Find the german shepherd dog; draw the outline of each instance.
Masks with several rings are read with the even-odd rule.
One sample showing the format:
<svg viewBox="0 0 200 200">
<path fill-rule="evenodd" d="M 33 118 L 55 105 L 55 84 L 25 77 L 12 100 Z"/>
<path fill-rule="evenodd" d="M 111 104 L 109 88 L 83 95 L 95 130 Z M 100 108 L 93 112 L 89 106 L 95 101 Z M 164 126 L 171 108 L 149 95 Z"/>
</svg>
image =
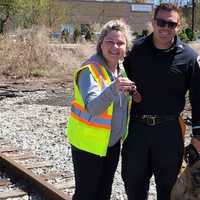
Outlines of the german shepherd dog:
<svg viewBox="0 0 200 200">
<path fill-rule="evenodd" d="M 184 158 L 187 164 L 187 166 L 177 179 L 177 180 L 172 190 L 171 195 L 171 200 L 200 200 L 200 155 L 192 144 L 191 144 L 187 146 L 185 150 L 185 158 Z"/>
</svg>

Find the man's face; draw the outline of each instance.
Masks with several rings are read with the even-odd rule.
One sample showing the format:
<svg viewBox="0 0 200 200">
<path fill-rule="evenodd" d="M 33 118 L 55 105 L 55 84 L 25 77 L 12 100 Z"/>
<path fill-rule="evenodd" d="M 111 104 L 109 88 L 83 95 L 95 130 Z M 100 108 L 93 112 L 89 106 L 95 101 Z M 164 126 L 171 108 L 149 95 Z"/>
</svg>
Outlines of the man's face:
<svg viewBox="0 0 200 200">
<path fill-rule="evenodd" d="M 154 27 L 153 41 L 155 46 L 160 49 L 166 49 L 170 47 L 174 40 L 175 35 L 176 35 L 180 25 L 180 18 L 179 14 L 175 11 L 173 11 L 159 10 L 157 14 L 153 20 L 153 29 Z"/>
</svg>

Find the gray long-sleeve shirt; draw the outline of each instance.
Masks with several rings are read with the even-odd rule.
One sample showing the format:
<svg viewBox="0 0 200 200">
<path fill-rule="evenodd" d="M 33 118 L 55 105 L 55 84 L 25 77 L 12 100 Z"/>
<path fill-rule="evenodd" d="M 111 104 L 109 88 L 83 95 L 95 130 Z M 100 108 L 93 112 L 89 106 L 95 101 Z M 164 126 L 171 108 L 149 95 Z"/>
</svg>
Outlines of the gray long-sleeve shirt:
<svg viewBox="0 0 200 200">
<path fill-rule="evenodd" d="M 111 81 L 112 81 L 110 85 L 105 87 L 102 91 L 99 88 L 97 83 L 90 72 L 89 69 L 85 69 L 79 74 L 78 83 L 81 95 L 82 95 L 87 111 L 94 116 L 103 113 L 113 102 L 113 115 L 111 125 L 111 134 L 109 144 L 109 146 L 112 146 L 117 143 L 126 131 L 127 125 L 128 100 L 128 97 L 121 93 L 121 94 L 118 93 L 115 87 L 115 78 L 111 72 L 106 68 L 110 77 Z M 105 62 L 103 60 L 99 55 L 94 55 L 85 63 L 96 62 L 97 62 L 104 66 L 106 66 Z"/>
</svg>

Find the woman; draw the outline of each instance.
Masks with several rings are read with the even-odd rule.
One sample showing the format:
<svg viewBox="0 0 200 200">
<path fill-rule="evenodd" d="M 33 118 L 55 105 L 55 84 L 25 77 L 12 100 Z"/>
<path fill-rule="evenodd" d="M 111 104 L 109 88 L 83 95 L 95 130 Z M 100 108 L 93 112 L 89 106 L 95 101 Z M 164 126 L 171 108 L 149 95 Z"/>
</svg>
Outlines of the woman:
<svg viewBox="0 0 200 200">
<path fill-rule="evenodd" d="M 117 167 L 120 151 L 120 140 L 125 135 L 127 126 L 128 104 L 129 99 L 127 95 L 127 91 L 136 91 L 134 83 L 124 76 L 123 66 L 121 67 L 120 62 L 124 57 L 128 49 L 130 41 L 130 34 L 129 27 L 121 20 L 112 20 L 105 24 L 102 29 L 97 45 L 97 53 L 87 60 L 75 74 L 74 83 L 74 92 L 75 98 L 72 103 L 71 114 L 67 126 L 68 138 L 72 148 L 72 155 L 75 177 L 75 193 L 72 200 L 109 200 L 111 194 L 113 178 Z"/>
</svg>

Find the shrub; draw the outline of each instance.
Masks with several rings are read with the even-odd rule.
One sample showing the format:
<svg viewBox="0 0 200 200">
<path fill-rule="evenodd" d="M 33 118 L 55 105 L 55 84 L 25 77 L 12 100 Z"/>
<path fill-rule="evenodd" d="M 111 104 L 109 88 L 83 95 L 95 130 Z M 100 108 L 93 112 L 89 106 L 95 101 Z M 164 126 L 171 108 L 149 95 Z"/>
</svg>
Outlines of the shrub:
<svg viewBox="0 0 200 200">
<path fill-rule="evenodd" d="M 186 28 L 185 31 L 186 34 L 189 40 L 192 41 L 196 40 L 196 36 L 195 32 L 193 32 L 190 28 Z"/>
<path fill-rule="evenodd" d="M 85 37 L 86 41 L 91 41 L 92 39 L 92 35 L 89 29 L 86 33 Z"/>
<path fill-rule="evenodd" d="M 182 30 L 179 34 L 180 39 L 185 42 L 194 41 L 196 40 L 196 36 L 195 32 L 191 32 L 193 31 L 189 28 L 186 28 Z"/>
<path fill-rule="evenodd" d="M 183 29 L 179 34 L 179 38 L 184 42 L 188 42 L 189 40 L 188 36 L 187 35 Z"/>
<path fill-rule="evenodd" d="M 77 28 L 75 28 L 73 35 L 73 39 L 75 43 L 77 43 L 81 35 L 81 33 L 79 29 Z"/>
</svg>

